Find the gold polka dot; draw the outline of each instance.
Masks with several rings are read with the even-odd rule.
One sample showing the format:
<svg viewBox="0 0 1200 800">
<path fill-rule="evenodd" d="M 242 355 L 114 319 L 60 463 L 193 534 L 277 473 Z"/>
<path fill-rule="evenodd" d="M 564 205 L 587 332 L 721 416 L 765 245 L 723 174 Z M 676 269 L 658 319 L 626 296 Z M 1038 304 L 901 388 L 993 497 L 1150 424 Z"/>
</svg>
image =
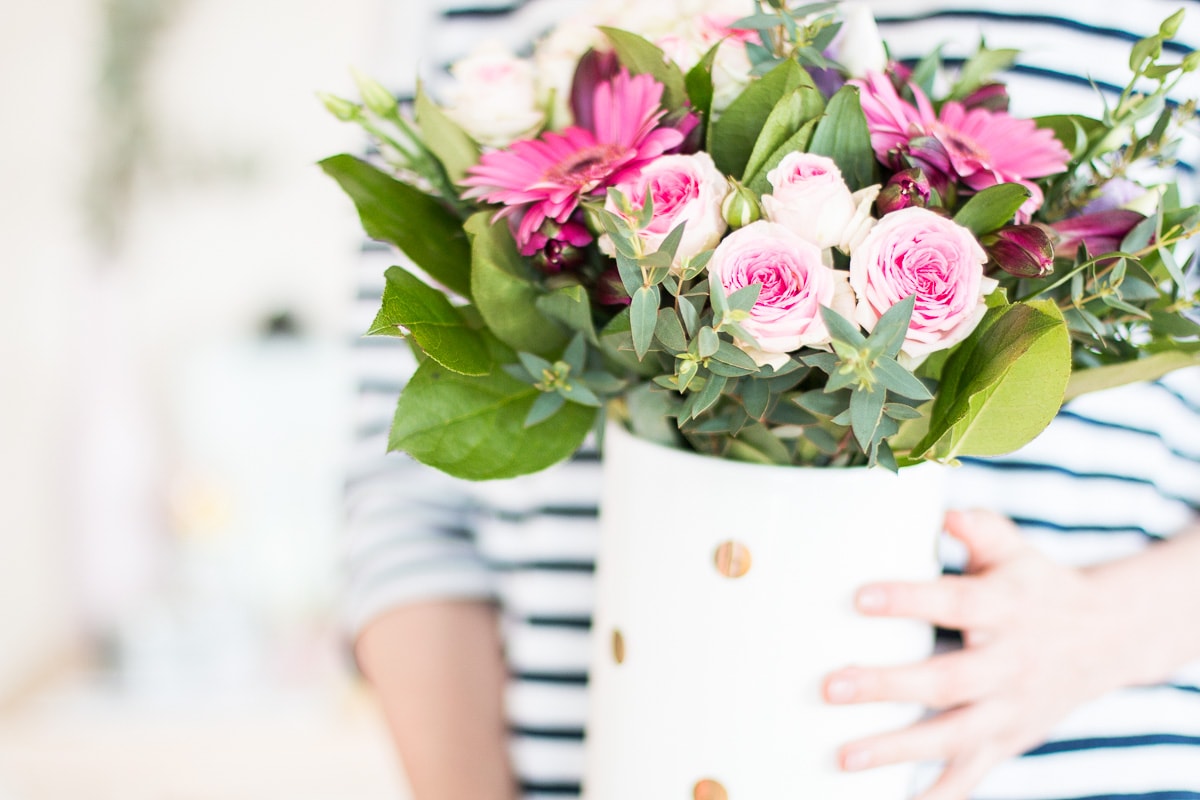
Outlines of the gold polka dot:
<svg viewBox="0 0 1200 800">
<path fill-rule="evenodd" d="M 739 578 L 747 574 L 751 566 L 751 554 L 745 546 L 732 540 L 721 543 L 716 550 L 714 559 L 717 570 L 724 576 L 730 578 Z"/>
<path fill-rule="evenodd" d="M 623 664 L 625 657 L 625 643 L 623 635 L 620 630 L 614 629 L 612 637 L 612 645 L 614 661 L 618 664 Z"/>
<path fill-rule="evenodd" d="M 694 789 L 694 800 L 728 800 L 728 793 L 724 787 L 717 781 L 710 779 L 705 779 L 696 783 Z"/>
</svg>

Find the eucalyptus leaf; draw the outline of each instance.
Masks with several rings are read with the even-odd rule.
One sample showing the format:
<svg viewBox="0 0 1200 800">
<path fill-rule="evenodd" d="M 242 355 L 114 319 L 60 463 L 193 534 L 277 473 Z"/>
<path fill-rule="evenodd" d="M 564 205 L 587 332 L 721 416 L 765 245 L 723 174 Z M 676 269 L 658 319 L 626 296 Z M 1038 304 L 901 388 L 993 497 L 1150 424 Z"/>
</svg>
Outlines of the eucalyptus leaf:
<svg viewBox="0 0 1200 800">
<path fill-rule="evenodd" d="M 399 266 L 392 266 L 385 273 L 385 286 L 380 309 L 366 335 L 402 335 L 406 330 L 425 354 L 447 369 L 466 375 L 486 375 L 492 370 L 492 360 L 482 336 L 468 327 L 461 314 L 448 300 L 442 292 L 429 286 Z"/>
<path fill-rule="evenodd" d="M 439 106 L 428 97 L 422 85 L 418 85 L 414 106 L 416 120 L 421 131 L 423 143 L 441 162 L 449 179 L 460 184 L 468 169 L 479 162 L 480 152 L 478 145 L 461 127 L 451 120 Z"/>
<path fill-rule="evenodd" d="M 765 417 L 770 403 L 770 391 L 769 386 L 765 381 L 750 379 L 741 382 L 739 386 L 741 402 L 750 416 L 760 420 Z"/>
<path fill-rule="evenodd" d="M 719 375 L 709 374 L 702 389 L 695 394 L 690 414 L 694 418 L 708 410 L 718 402 L 728 383 L 728 378 Z"/>
<path fill-rule="evenodd" d="M 673 308 L 659 309 L 654 333 L 655 337 L 669 352 L 678 353 L 686 350 L 688 345 L 680 319 Z"/>
<path fill-rule="evenodd" d="M 876 438 L 876 432 L 880 424 L 886 392 L 878 388 L 873 391 L 867 390 L 857 390 L 852 393 L 849 410 L 852 430 L 860 446 L 865 451 L 871 447 Z"/>
<path fill-rule="evenodd" d="M 658 318 L 658 311 L 660 299 L 658 287 L 648 287 L 642 286 L 634 293 L 630 309 L 630 318 L 634 349 L 639 360 L 643 359 L 651 347 Z"/>
<path fill-rule="evenodd" d="M 460 219 L 438 200 L 384 173 L 362 160 L 345 153 L 322 160 L 318 165 L 339 183 L 355 204 L 365 231 L 372 238 L 392 243 L 433 279 L 464 297 L 471 297 L 470 271 L 471 253 Z"/>
<path fill-rule="evenodd" d="M 536 425 L 551 417 L 561 409 L 566 402 L 565 398 L 557 392 L 541 393 L 533 403 L 524 421 L 524 427 L 528 428 Z"/>
</svg>

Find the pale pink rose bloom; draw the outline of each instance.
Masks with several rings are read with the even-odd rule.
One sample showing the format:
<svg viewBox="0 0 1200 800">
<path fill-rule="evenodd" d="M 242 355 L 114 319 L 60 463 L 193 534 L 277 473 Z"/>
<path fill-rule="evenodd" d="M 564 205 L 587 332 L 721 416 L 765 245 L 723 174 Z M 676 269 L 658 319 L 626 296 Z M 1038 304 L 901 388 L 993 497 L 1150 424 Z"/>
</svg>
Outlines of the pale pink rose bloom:
<svg viewBox="0 0 1200 800">
<path fill-rule="evenodd" d="M 466 58 L 450 67 L 455 80 L 446 114 L 480 143 L 493 147 L 503 147 L 536 131 L 545 118 L 537 98 L 533 66 L 530 61 L 516 57 L 499 42 L 487 42 Z"/>
<path fill-rule="evenodd" d="M 820 249 L 779 224 L 760 220 L 729 234 L 717 248 L 708 267 L 709 278 L 720 283 L 727 295 L 754 283 L 762 283 L 760 295 L 748 318 L 740 325 L 756 340 L 757 348 L 738 343 L 761 364 L 767 359 L 763 354 L 786 354 L 807 346 L 822 347 L 829 345 L 830 335 L 821 316 L 821 307 L 826 306 L 849 318 L 853 313 L 853 295 L 847 286 L 847 273 L 830 268 L 823 263 Z"/>
<path fill-rule="evenodd" d="M 680 224 L 685 224 L 683 236 L 674 261 L 677 267 L 684 260 L 716 246 L 728 227 L 721 213 L 722 203 L 730 185 L 707 153 L 701 152 L 693 155 L 674 155 L 662 156 L 643 168 L 639 176 L 617 187 L 630 201 L 635 212 L 641 210 L 648 189 L 652 200 L 653 215 L 649 224 L 639 232 L 646 254 L 657 251 L 666 237 Z M 608 211 L 620 213 L 610 198 L 605 204 Z"/>
<path fill-rule="evenodd" d="M 761 199 L 767 220 L 781 224 L 807 241 L 822 249 L 832 247 L 842 242 L 844 233 L 856 214 L 857 204 L 834 161 L 824 156 L 794 151 L 788 155 L 766 176 L 774 191 Z"/>
<path fill-rule="evenodd" d="M 837 245 L 838 249 L 849 255 L 857 248 L 869 233 L 877 221 L 872 215 L 872 210 L 882 188 L 881 184 L 875 184 L 853 193 L 852 197 L 856 205 L 856 211 L 844 231 L 841 239 Z"/>
<path fill-rule="evenodd" d="M 966 338 L 976 327 L 986 312 L 985 298 L 998 284 L 982 272 L 988 256 L 969 230 L 930 210 L 918 207 L 909 207 L 884 216 L 855 250 L 850 263 L 850 282 L 858 298 L 855 319 L 865 330 L 872 330 L 882 315 L 895 304 L 911 295 L 916 295 L 914 313 L 901 351 L 910 365 L 919 363 L 931 353 L 949 348 Z"/>
</svg>

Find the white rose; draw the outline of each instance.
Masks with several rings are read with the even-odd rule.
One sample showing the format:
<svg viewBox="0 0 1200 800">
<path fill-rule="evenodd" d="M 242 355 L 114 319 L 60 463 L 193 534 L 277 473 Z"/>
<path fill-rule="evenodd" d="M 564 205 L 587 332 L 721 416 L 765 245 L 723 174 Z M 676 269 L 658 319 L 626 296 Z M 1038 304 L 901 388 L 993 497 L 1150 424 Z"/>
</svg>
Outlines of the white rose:
<svg viewBox="0 0 1200 800">
<path fill-rule="evenodd" d="M 762 198 L 763 211 L 769 220 L 782 224 L 806 240 L 823 249 L 842 243 L 845 234 L 856 214 L 859 205 L 846 185 L 835 162 L 827 157 L 807 153 L 795 152 L 787 155 L 767 176 L 774 192 Z"/>
<path fill-rule="evenodd" d="M 492 147 L 503 147 L 516 140 L 530 136 L 540 127 L 544 118 L 536 100 L 534 67 L 528 60 L 517 58 L 500 43 L 487 42 L 468 57 L 453 65 L 450 70 L 456 81 L 445 113 L 479 142 Z"/>
<path fill-rule="evenodd" d="M 852 77 L 863 78 L 870 72 L 881 73 L 885 72 L 888 61 L 882 38 L 871 10 L 865 5 L 859 2 L 845 2 L 841 4 L 843 25 L 832 45 L 836 60 L 844 66 Z"/>
<path fill-rule="evenodd" d="M 581 19 L 567 22 L 557 27 L 535 47 L 535 53 L 537 98 L 540 104 L 550 112 L 550 126 L 559 131 L 573 123 L 570 101 L 571 90 L 576 69 L 580 60 L 587 51 L 594 48 L 607 47 L 607 41 L 593 23 L 586 22 Z"/>
<path fill-rule="evenodd" d="M 655 252 L 672 230 L 685 223 L 684 233 L 673 263 L 678 266 L 685 260 L 715 247 L 728 227 L 721 213 L 722 202 L 729 190 L 729 184 L 707 153 L 701 152 L 691 155 L 671 155 L 660 157 L 642 170 L 639 177 L 617 187 L 638 212 L 642 207 L 648 190 L 652 199 L 653 213 L 651 222 L 638 232 L 646 253 Z M 608 211 L 620 213 L 610 199 L 605 203 Z"/>
<path fill-rule="evenodd" d="M 856 204 L 856 210 L 854 215 L 843 232 L 837 247 L 848 255 L 852 255 L 854 250 L 867 236 L 876 222 L 875 218 L 870 214 L 882 187 L 879 183 L 857 191 L 851 196 Z"/>
</svg>

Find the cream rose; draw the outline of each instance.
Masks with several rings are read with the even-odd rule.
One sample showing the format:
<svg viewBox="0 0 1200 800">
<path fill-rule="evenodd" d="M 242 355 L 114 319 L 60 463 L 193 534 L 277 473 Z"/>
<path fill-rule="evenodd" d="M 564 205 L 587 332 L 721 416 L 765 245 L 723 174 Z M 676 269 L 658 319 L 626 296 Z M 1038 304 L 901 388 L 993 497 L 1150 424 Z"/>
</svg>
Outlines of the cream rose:
<svg viewBox="0 0 1200 800">
<path fill-rule="evenodd" d="M 915 294 L 915 308 L 901 352 L 910 364 L 918 363 L 933 352 L 946 349 L 963 340 L 973 331 L 986 312 L 985 297 L 998 283 L 983 275 L 987 255 L 970 231 L 928 209 L 909 207 L 884 216 L 855 250 L 850 263 L 850 282 L 857 296 L 855 320 L 869 332 L 886 311 L 902 299 Z"/>
<path fill-rule="evenodd" d="M 772 193 L 763 197 L 762 204 L 766 218 L 782 225 L 816 246 L 823 249 L 840 244 L 857 211 L 858 204 L 844 180 L 835 162 L 828 157 L 795 151 L 787 155 L 766 177 L 773 188 Z"/>
<path fill-rule="evenodd" d="M 617 187 L 630 201 L 635 212 L 641 210 L 647 191 L 652 199 L 653 213 L 651 220 L 639 233 L 647 253 L 655 252 L 674 228 L 685 223 L 683 236 L 675 258 L 675 265 L 717 245 L 728 226 L 721 213 L 722 202 L 729 190 L 728 182 L 707 153 L 700 152 L 693 155 L 672 155 L 660 157 L 642 170 L 638 178 Z M 609 199 L 606 204 L 607 210 L 620 213 Z"/>
<path fill-rule="evenodd" d="M 769 354 L 786 354 L 806 346 L 823 347 L 830 343 L 830 335 L 821 316 L 821 307 L 826 306 L 849 318 L 853 313 L 853 296 L 847 285 L 847 273 L 830 268 L 823 263 L 821 250 L 781 225 L 766 221 L 759 221 L 733 232 L 718 246 L 708 266 L 710 280 L 717 281 L 728 295 L 756 282 L 763 284 L 758 300 L 742 326 L 756 340 L 757 348 L 739 344 L 760 363 L 777 361 Z"/>
<path fill-rule="evenodd" d="M 494 147 L 502 147 L 516 140 L 532 135 L 542 123 L 544 116 L 538 105 L 533 66 L 529 61 L 516 57 L 501 44 L 490 42 L 482 46 L 471 55 L 453 65 L 450 70 L 456 81 L 446 111 L 447 115 L 480 143 Z"/>
</svg>

